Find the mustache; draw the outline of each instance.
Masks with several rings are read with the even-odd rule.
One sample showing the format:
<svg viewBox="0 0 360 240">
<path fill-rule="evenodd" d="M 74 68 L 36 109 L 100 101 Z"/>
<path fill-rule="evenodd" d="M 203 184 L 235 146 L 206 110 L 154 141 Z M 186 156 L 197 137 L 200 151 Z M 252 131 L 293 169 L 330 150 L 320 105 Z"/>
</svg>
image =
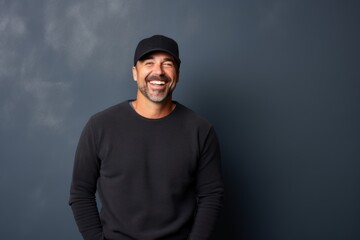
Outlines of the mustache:
<svg viewBox="0 0 360 240">
<path fill-rule="evenodd" d="M 164 75 L 150 75 L 148 76 L 144 79 L 148 82 L 154 80 L 158 80 L 168 82 L 170 81 L 170 78 L 168 76 Z"/>
</svg>

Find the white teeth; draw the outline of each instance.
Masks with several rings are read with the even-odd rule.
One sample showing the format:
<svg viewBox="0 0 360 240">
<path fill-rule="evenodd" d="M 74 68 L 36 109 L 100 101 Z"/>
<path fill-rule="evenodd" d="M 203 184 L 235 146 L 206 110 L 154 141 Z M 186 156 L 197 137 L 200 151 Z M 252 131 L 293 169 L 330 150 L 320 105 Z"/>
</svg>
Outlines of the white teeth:
<svg viewBox="0 0 360 240">
<path fill-rule="evenodd" d="M 163 81 L 158 81 L 154 80 L 149 82 L 152 84 L 161 85 L 163 85 L 166 83 Z"/>
</svg>

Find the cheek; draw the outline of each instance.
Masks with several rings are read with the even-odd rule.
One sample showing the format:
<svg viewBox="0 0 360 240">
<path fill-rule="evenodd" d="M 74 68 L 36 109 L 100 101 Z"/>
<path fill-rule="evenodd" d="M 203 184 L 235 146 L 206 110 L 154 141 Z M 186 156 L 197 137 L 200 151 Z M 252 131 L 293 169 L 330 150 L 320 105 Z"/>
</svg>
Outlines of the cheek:
<svg viewBox="0 0 360 240">
<path fill-rule="evenodd" d="M 138 77 L 141 79 L 145 79 L 147 77 L 151 74 L 151 71 L 144 71 L 146 70 L 142 71 L 141 73 L 138 73 Z"/>
<path fill-rule="evenodd" d="M 176 85 L 177 84 L 179 80 L 178 74 L 177 76 L 175 73 L 174 77 L 174 81 Z"/>
<path fill-rule="evenodd" d="M 167 72 L 167 76 L 174 80 L 176 83 L 178 78 L 178 77 L 176 73 L 177 72 L 171 71 L 169 72 Z"/>
</svg>

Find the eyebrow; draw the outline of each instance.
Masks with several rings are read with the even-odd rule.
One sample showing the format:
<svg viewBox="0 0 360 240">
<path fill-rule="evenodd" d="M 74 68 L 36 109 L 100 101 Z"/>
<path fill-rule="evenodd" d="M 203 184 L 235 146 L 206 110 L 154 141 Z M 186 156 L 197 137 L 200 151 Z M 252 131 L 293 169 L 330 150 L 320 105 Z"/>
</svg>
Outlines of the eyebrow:
<svg viewBox="0 0 360 240">
<path fill-rule="evenodd" d="M 173 58 L 164 58 L 164 61 L 168 61 L 175 62 Z"/>
<path fill-rule="evenodd" d="M 145 55 L 138 60 L 140 61 L 144 61 L 149 59 L 153 59 L 154 58 L 151 54 L 147 54 Z"/>
</svg>

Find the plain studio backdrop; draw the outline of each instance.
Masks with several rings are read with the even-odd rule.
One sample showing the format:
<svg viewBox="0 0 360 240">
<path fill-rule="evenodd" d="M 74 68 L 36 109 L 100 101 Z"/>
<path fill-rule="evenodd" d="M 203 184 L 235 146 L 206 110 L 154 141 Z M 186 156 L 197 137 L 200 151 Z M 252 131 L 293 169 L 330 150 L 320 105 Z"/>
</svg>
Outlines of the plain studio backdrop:
<svg viewBox="0 0 360 240">
<path fill-rule="evenodd" d="M 360 239 L 360 38 L 360 1 L 246 0 L 227 1 L 191 0 L 176 1 L 154 0 L 67 0 L 63 1 L 47 0 L 32 1 L 14 0 L 0 0 L 0 238 L 16 240 L 28 239 L 47 240 L 81 239 L 68 204 L 69 191 L 74 153 L 81 130 L 91 115 L 107 107 L 135 96 L 136 88 L 131 75 L 132 60 L 135 47 L 140 39 L 156 34 L 163 34 L 178 40 L 182 62 L 180 80 L 173 98 L 190 107 L 213 123 L 221 141 L 224 179 L 226 185 L 225 204 L 215 235 L 215 240 L 310 240 L 329 239 L 356 240 Z"/>
</svg>

